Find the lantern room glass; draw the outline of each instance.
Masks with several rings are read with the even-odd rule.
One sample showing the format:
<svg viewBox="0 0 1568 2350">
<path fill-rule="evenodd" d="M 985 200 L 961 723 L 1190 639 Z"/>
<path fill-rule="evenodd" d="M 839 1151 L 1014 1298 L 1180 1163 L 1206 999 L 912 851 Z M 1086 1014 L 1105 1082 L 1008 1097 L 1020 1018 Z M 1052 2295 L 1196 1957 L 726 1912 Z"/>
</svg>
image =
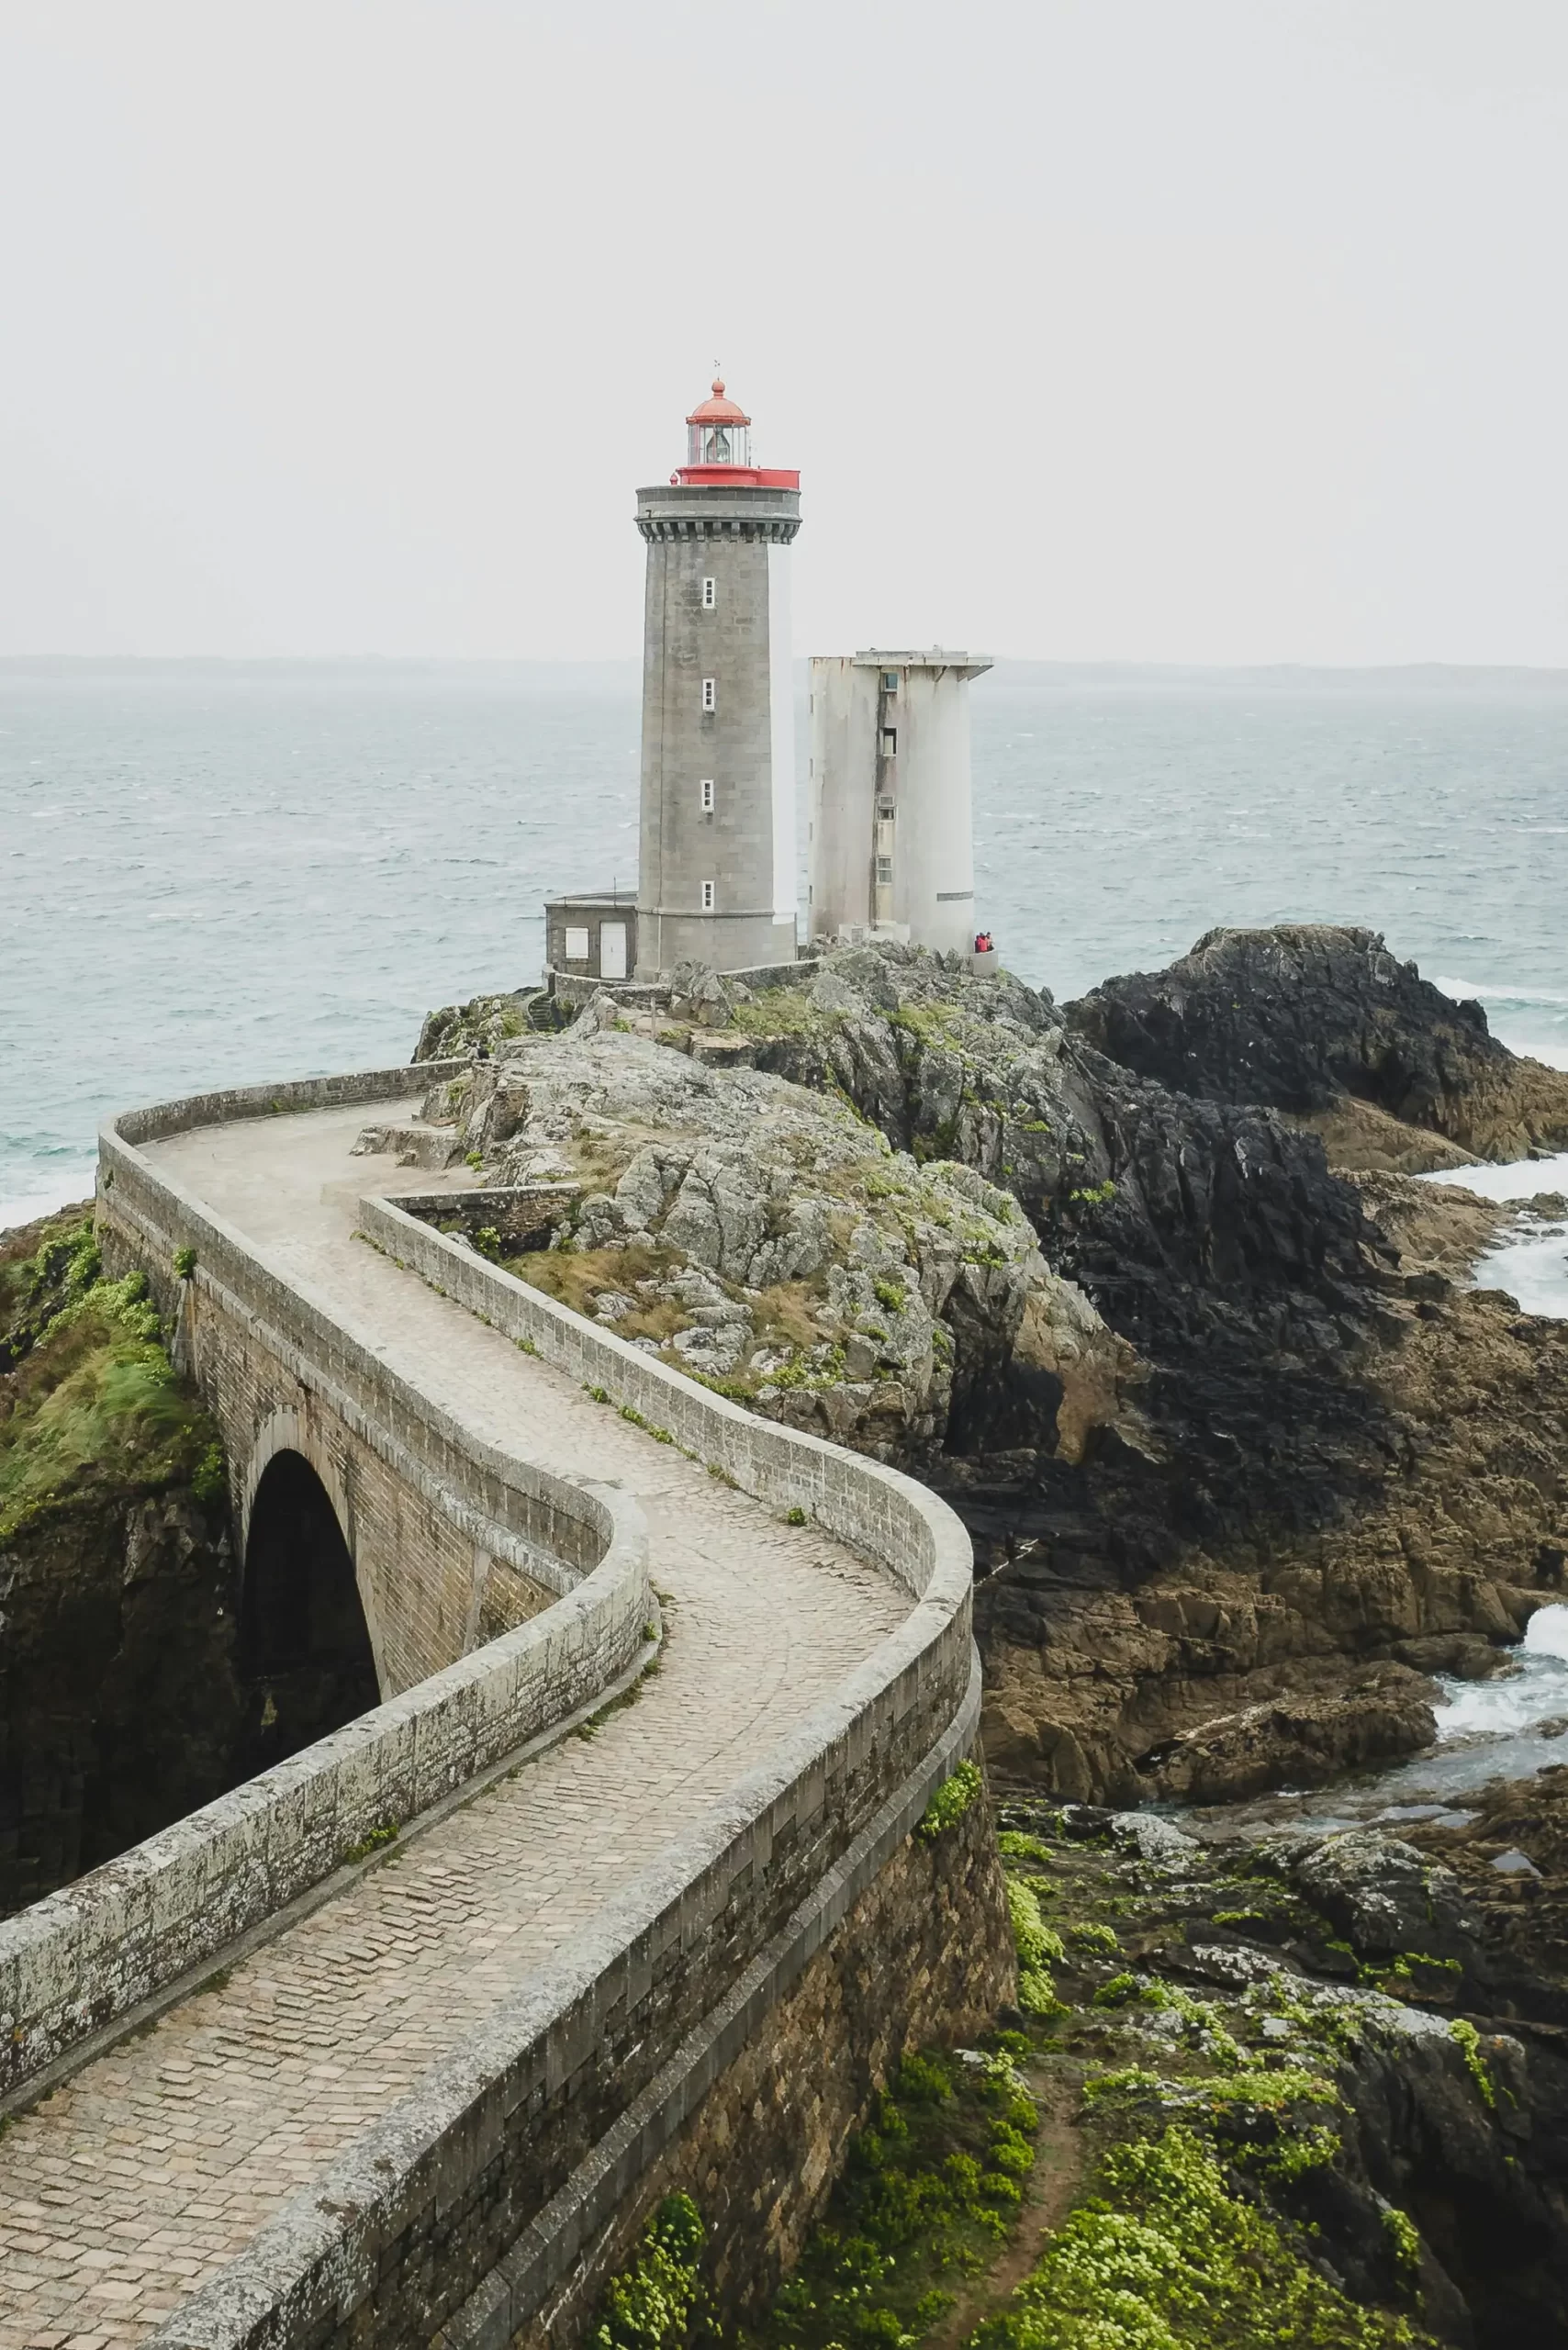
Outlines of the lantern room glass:
<svg viewBox="0 0 1568 2350">
<path fill-rule="evenodd" d="M 735 422 L 706 421 L 689 424 L 688 465 L 750 467 L 751 464 L 749 426 Z"/>
</svg>

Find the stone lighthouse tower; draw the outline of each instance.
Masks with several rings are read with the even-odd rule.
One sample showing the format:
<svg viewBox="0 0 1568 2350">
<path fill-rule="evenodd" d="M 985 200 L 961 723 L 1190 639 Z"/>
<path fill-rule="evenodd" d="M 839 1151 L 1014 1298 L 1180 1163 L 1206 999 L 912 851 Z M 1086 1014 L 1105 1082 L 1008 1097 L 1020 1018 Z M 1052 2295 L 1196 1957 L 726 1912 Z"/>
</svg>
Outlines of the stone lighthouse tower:
<svg viewBox="0 0 1568 2350">
<path fill-rule="evenodd" d="M 750 420 L 719 380 L 688 419 L 687 460 L 665 486 L 639 490 L 635 521 L 647 545 L 636 976 L 649 979 L 690 958 L 723 971 L 796 959 L 793 707 L 788 570 L 789 550 L 800 525 L 799 472 L 762 469 L 751 464 Z"/>
</svg>

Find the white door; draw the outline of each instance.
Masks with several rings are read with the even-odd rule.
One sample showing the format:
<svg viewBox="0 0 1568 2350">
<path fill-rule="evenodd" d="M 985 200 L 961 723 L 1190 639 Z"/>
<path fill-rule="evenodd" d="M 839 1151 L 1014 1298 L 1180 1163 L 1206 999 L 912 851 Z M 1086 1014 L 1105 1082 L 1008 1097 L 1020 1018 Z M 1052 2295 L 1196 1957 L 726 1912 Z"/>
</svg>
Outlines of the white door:
<svg viewBox="0 0 1568 2350">
<path fill-rule="evenodd" d="M 606 979 L 623 980 L 627 976 L 626 955 L 626 923 L 607 922 L 601 923 L 599 931 L 599 946 L 600 977 Z"/>
</svg>

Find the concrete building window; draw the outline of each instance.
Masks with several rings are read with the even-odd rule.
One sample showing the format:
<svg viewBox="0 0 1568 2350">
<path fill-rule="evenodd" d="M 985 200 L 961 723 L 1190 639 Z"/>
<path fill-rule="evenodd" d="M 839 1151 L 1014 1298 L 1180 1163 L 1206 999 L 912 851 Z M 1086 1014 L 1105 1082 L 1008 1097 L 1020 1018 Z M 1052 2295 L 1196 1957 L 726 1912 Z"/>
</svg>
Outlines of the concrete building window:
<svg viewBox="0 0 1568 2350">
<path fill-rule="evenodd" d="M 701 604 L 703 610 L 711 610 L 716 608 L 716 579 L 708 576 L 701 580 Z"/>
<path fill-rule="evenodd" d="M 892 881 L 892 857 L 879 856 L 876 861 L 876 884 L 880 887 L 890 886 Z"/>
<path fill-rule="evenodd" d="M 878 814 L 880 819 L 891 821 L 896 813 L 896 802 L 890 799 L 881 799 L 878 804 Z"/>
<path fill-rule="evenodd" d="M 897 755 L 897 737 L 896 729 L 885 728 L 881 732 L 881 753 L 884 757 L 890 758 Z"/>
<path fill-rule="evenodd" d="M 711 677 L 707 677 L 702 680 L 701 692 L 701 708 L 704 712 L 711 712 L 716 711 L 716 680 Z"/>
<path fill-rule="evenodd" d="M 883 672 L 882 680 L 882 690 L 887 694 L 896 694 L 899 683 L 898 672 Z"/>
<path fill-rule="evenodd" d="M 578 927 L 567 925 L 565 932 L 565 955 L 567 961 L 585 961 L 588 959 L 589 950 L 589 934 L 587 926 Z"/>
<path fill-rule="evenodd" d="M 715 798 L 716 787 L 714 778 L 700 779 L 700 809 L 704 812 L 712 812 L 715 806 Z"/>
<path fill-rule="evenodd" d="M 711 912 L 715 906 L 715 884 L 711 879 L 702 881 L 700 886 L 701 901 L 701 912 Z"/>
</svg>

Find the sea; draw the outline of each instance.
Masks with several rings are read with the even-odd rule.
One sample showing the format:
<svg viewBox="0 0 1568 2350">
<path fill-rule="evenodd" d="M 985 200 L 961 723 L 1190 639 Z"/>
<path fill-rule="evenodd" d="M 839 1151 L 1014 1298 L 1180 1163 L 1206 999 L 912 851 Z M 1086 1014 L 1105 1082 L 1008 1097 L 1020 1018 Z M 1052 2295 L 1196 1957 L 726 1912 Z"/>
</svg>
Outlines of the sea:
<svg viewBox="0 0 1568 2350">
<path fill-rule="evenodd" d="M 0 1229 L 91 1192 L 97 1123 L 111 1111 L 212 1087 L 406 1061 L 428 1008 L 538 979 L 545 895 L 635 879 L 640 676 L 637 664 L 0 662 Z M 978 925 L 991 930 L 1007 967 L 1067 1001 L 1111 974 L 1163 967 L 1214 926 L 1318 920 L 1367 925 L 1450 995 L 1481 999 L 1495 1033 L 1516 1049 L 1568 1069 L 1568 672 L 1183 672 L 1001 663 L 971 688 Z M 1450 1803 L 1483 1772 L 1555 1758 L 1537 1727 L 1568 1716 L 1568 1607 L 1540 1613 L 1512 1678 L 1447 1691 L 1439 1748 L 1407 1767 L 1409 1798 Z M 1477 1270 L 1534 1312 L 1568 1315 L 1568 1224 L 1549 1223 Z M 1460 1176 L 1494 1197 L 1568 1190 L 1567 1156 Z M 797 742 L 805 760 L 804 673 Z"/>
</svg>

